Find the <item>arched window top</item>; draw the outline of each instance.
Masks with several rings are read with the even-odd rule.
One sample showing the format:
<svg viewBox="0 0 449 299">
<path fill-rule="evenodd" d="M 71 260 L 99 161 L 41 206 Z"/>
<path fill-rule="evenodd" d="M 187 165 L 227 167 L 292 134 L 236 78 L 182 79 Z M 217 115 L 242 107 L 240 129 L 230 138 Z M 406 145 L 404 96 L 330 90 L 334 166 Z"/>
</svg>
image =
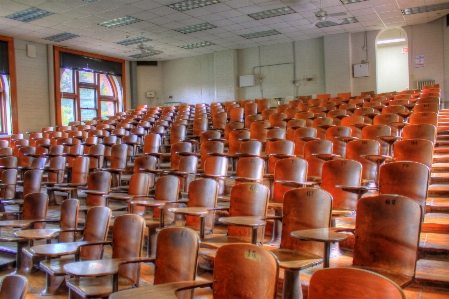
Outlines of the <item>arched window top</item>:
<svg viewBox="0 0 449 299">
<path fill-rule="evenodd" d="M 108 76 L 103 74 L 101 74 L 99 75 L 100 87 L 100 95 L 103 96 L 114 96 L 114 91 L 111 83 Z"/>
</svg>

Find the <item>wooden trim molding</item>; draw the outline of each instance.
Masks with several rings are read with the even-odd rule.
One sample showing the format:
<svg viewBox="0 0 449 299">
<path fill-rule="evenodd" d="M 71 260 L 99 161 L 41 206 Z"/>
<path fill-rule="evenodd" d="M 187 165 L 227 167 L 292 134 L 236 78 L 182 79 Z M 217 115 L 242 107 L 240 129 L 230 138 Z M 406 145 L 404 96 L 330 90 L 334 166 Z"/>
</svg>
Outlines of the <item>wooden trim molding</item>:
<svg viewBox="0 0 449 299">
<path fill-rule="evenodd" d="M 121 63 L 122 65 L 122 73 L 121 80 L 123 96 L 123 106 L 126 111 L 126 75 L 125 60 L 115 58 L 92 53 L 70 49 L 55 46 L 53 47 L 54 51 L 54 65 L 55 87 L 55 99 L 56 121 L 56 125 L 62 125 L 61 104 L 61 96 L 60 85 L 59 83 L 61 79 L 60 56 L 60 52 L 75 54 L 85 56 Z"/>
<path fill-rule="evenodd" d="M 8 42 L 8 53 L 9 71 L 10 87 L 11 107 L 12 131 L 14 134 L 19 133 L 18 112 L 17 86 L 17 78 L 15 60 L 14 39 L 10 37 L 2 36 L 0 34 L 0 40 Z"/>
</svg>

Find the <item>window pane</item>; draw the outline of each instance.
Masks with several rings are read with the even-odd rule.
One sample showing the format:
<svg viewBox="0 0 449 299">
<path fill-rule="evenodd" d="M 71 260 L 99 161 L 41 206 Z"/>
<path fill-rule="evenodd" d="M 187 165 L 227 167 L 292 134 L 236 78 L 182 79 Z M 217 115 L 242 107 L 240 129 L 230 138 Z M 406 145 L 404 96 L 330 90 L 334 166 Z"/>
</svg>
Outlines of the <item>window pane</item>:
<svg viewBox="0 0 449 299">
<path fill-rule="evenodd" d="M 107 76 L 102 74 L 100 76 L 100 94 L 104 96 L 114 96 L 114 94 L 113 89 L 109 80 Z"/>
<path fill-rule="evenodd" d="M 74 92 L 73 83 L 73 71 L 70 69 L 64 69 L 64 70 L 61 76 L 60 88 L 61 92 L 73 93 Z"/>
<path fill-rule="evenodd" d="M 96 108 L 96 90 L 94 89 L 81 88 L 79 89 L 80 93 L 80 108 Z"/>
<path fill-rule="evenodd" d="M 101 104 L 101 115 L 102 117 L 107 116 L 111 116 L 115 115 L 115 103 L 110 101 L 102 101 Z"/>
<path fill-rule="evenodd" d="M 85 83 L 95 83 L 94 73 L 90 72 L 79 71 L 79 81 Z"/>
<path fill-rule="evenodd" d="M 68 125 L 69 122 L 75 121 L 75 117 L 74 100 L 70 99 L 64 99 L 64 97 L 61 101 L 61 105 L 62 123 L 64 125 Z"/>
<path fill-rule="evenodd" d="M 82 109 L 81 112 L 81 121 L 87 121 L 91 120 L 96 117 L 97 117 L 97 110 L 86 109 Z"/>
</svg>

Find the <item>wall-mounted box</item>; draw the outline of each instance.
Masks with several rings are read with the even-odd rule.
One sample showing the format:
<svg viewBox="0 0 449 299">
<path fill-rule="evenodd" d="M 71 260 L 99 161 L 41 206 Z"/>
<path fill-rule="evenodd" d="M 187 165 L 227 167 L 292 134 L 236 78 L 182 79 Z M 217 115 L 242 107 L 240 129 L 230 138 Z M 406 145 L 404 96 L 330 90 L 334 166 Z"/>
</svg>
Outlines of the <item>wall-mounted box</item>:
<svg viewBox="0 0 449 299">
<path fill-rule="evenodd" d="M 353 67 L 353 74 L 354 78 L 361 77 L 369 77 L 369 63 L 365 63 L 361 64 L 354 64 Z"/>
<path fill-rule="evenodd" d="M 153 91 L 147 91 L 146 93 L 146 97 L 149 98 L 154 98 L 156 95 L 157 94 Z"/>
<path fill-rule="evenodd" d="M 239 76 L 239 87 L 248 87 L 255 86 L 255 75 L 246 75 L 242 76 Z"/>
</svg>

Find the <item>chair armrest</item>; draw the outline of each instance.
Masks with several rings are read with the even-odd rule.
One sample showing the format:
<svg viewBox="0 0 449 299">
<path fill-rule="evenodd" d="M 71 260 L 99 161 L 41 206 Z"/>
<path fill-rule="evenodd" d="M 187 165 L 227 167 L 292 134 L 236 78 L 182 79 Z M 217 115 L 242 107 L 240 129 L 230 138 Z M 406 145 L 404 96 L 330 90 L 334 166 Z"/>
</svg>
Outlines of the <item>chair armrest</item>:
<svg viewBox="0 0 449 299">
<path fill-rule="evenodd" d="M 173 204 L 180 203 L 187 203 L 190 201 L 187 199 L 185 200 L 171 201 L 166 201 L 166 203 L 175 203 Z"/>
<path fill-rule="evenodd" d="M 283 218 L 283 216 L 277 216 L 272 215 L 268 216 L 260 219 L 263 220 L 282 220 Z"/>
<path fill-rule="evenodd" d="M 231 208 L 229 207 L 216 207 L 212 208 L 208 208 L 208 210 L 213 211 L 218 210 L 216 211 L 221 210 L 228 210 Z"/>
<path fill-rule="evenodd" d="M 112 245 L 112 242 L 110 241 L 89 241 L 88 243 L 80 245 L 78 248 L 80 249 L 80 248 L 88 246 L 101 245 Z"/>
<path fill-rule="evenodd" d="M 286 186 L 298 188 L 306 186 L 311 186 L 319 184 L 321 182 L 315 181 L 311 181 L 303 182 L 284 180 L 275 180 L 275 182 L 280 183 Z"/>
<path fill-rule="evenodd" d="M 109 194 L 110 193 L 106 191 L 92 190 L 81 190 L 81 192 L 90 195 L 88 194 L 93 195 L 100 195 L 105 196 Z"/>
</svg>

